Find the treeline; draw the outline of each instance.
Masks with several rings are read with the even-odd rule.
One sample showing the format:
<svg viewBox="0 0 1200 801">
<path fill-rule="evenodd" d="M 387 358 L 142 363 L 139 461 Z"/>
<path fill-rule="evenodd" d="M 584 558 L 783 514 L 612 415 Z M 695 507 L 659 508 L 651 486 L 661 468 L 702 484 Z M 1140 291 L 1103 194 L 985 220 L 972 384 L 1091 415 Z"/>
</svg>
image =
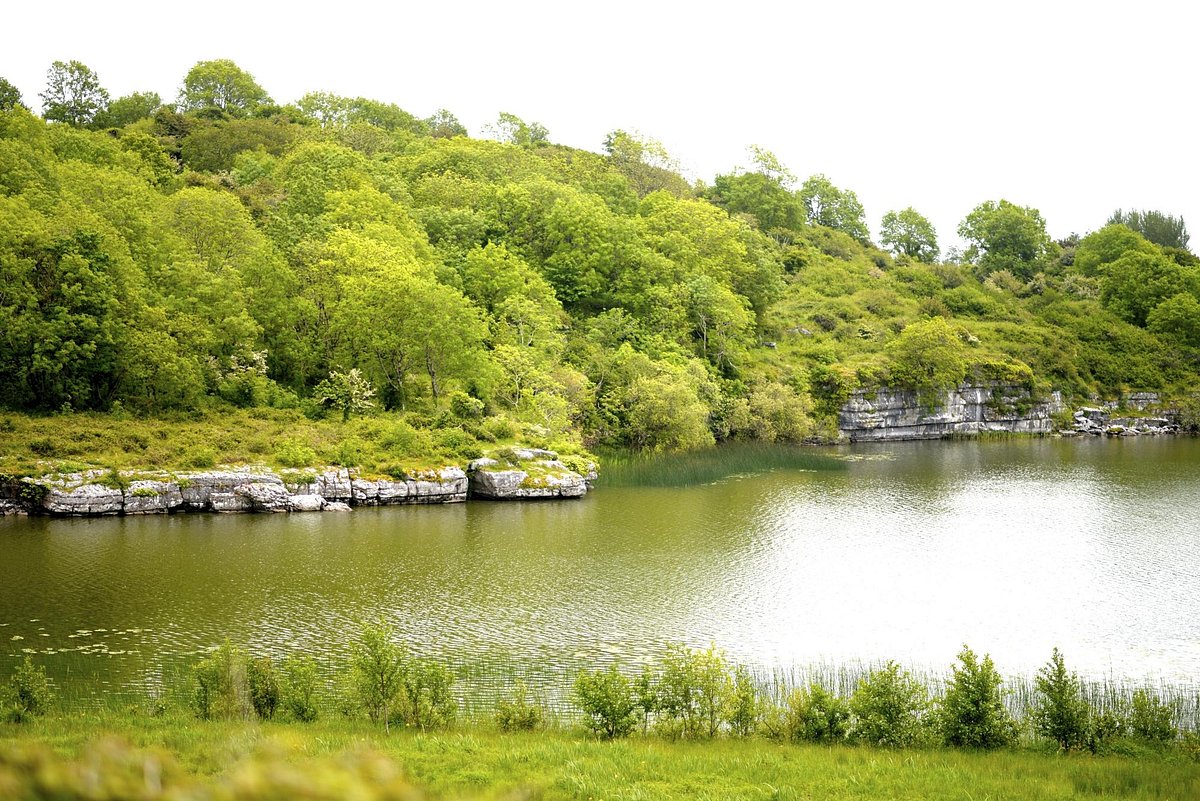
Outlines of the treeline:
<svg viewBox="0 0 1200 801">
<path fill-rule="evenodd" d="M 989 656 L 980 657 L 965 645 L 938 693 L 894 662 L 864 672 L 845 696 L 819 681 L 773 693 L 744 666 L 731 663 L 715 645 L 703 650 L 669 643 L 659 656 L 632 673 L 618 665 L 577 672 L 569 694 L 572 718 L 593 735 L 606 740 L 638 733 L 686 740 L 756 736 L 778 741 L 899 748 L 938 746 L 989 749 L 1043 742 L 1065 752 L 1076 750 L 1102 753 L 1174 746 L 1200 760 L 1200 732 L 1185 727 L 1173 704 L 1146 688 L 1094 705 L 1057 648 L 1033 680 L 1033 691 L 1020 717 L 1011 712 L 1003 680 Z M 349 718 L 366 718 L 388 731 L 394 727 L 425 731 L 450 727 L 458 715 L 454 672 L 440 660 L 413 656 L 386 622 L 363 624 L 332 684 L 309 654 L 294 654 L 277 663 L 268 657 L 253 657 L 228 641 L 194 666 L 188 698 L 192 712 L 202 720 L 288 720 L 307 724 L 330 712 Z M 538 730 L 562 721 L 524 681 L 517 680 L 493 702 L 492 720 L 501 731 Z M 6 719 L 17 724 L 47 713 L 54 701 L 45 672 L 26 657 L 2 692 Z M 154 714 L 166 712 L 160 699 Z"/>
<path fill-rule="evenodd" d="M 0 81 L 0 406 L 21 410 L 125 410 L 148 414 L 276 406 L 347 417 L 380 410 L 409 414 L 418 427 L 454 428 L 461 410 L 595 443 L 653 449 L 691 448 L 730 438 L 798 441 L 831 431 L 835 408 L 857 387 L 889 385 L 935 391 L 965 380 L 1004 380 L 1114 397 L 1132 388 L 1179 392 L 1195 383 L 1200 343 L 1200 273 L 1182 220 L 1156 212 L 1121 212 L 1096 234 L 1053 242 L 1038 211 L 1003 201 L 980 204 L 959 226 L 969 250 L 941 255 L 932 225 L 912 208 L 885 214 L 876 248 L 856 195 L 819 175 L 800 182 L 767 150 L 752 147 L 752 167 L 717 176 L 711 185 L 688 184 L 659 142 L 616 129 L 598 154 L 555 145 L 545 127 L 504 112 L 477 140 L 445 109 L 423 118 L 388 103 L 316 92 L 282 106 L 235 63 L 199 62 L 185 77 L 173 104 L 148 91 L 111 100 L 95 73 L 79 62 L 57 62 L 50 68 L 40 120 L 22 106 L 15 87 Z"/>
</svg>

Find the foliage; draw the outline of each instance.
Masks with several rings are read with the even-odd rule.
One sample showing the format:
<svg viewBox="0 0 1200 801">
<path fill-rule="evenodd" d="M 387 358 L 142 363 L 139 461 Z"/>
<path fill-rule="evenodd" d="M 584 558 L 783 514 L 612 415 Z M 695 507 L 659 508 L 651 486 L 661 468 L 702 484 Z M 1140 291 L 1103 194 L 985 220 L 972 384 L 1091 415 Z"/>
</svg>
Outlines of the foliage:
<svg viewBox="0 0 1200 801">
<path fill-rule="evenodd" d="M 280 694 L 283 707 L 295 721 L 310 722 L 317 720 L 319 714 L 318 699 L 318 676 L 317 665 L 310 655 L 293 655 L 284 660 L 281 666 Z"/>
<path fill-rule="evenodd" d="M 194 706 L 197 715 L 203 720 L 247 720 L 254 710 L 251 699 L 251 690 L 248 675 L 248 658 L 245 652 L 227 641 L 194 667 L 193 674 L 195 683 Z"/>
<path fill-rule="evenodd" d="M 24 659 L 17 667 L 8 683 L 0 693 L 0 711 L 7 722 L 20 723 L 45 714 L 54 697 L 44 668 L 33 663 L 27 654 Z"/>
<path fill-rule="evenodd" d="M 748 669 L 743 665 L 739 665 L 734 668 L 731 687 L 726 701 L 725 712 L 725 720 L 728 724 L 731 732 L 736 735 L 745 737 L 753 735 L 757 730 L 764 708 L 764 702 Z"/>
<path fill-rule="evenodd" d="M 90 124 L 108 107 L 109 95 L 100 83 L 96 73 L 79 61 L 72 60 L 68 62 L 54 61 L 47 74 L 47 87 L 40 95 L 43 102 L 44 116 L 47 121 L 62 122 L 76 127 Z"/>
<path fill-rule="evenodd" d="M 247 676 L 250 699 L 255 714 L 261 719 L 268 720 L 273 718 L 279 705 L 281 692 L 279 677 L 270 656 L 250 659 L 247 664 Z"/>
<path fill-rule="evenodd" d="M 970 648 L 965 645 L 958 656 L 959 663 L 952 667 L 952 676 L 937 709 L 937 723 L 944 742 L 952 746 L 987 749 L 1002 747 L 1013 743 L 1017 732 L 1016 725 L 1004 706 L 1001 686 L 1003 682 L 990 657 L 986 654 L 981 661 Z"/>
<path fill-rule="evenodd" d="M 807 220 L 810 224 L 823 226 L 846 233 L 859 242 L 864 244 L 869 242 L 869 233 L 865 219 L 865 212 L 854 191 L 838 189 L 823 175 L 818 174 L 807 179 L 798 191 L 798 197 L 806 212 Z"/>
<path fill-rule="evenodd" d="M 615 664 L 604 670 L 580 672 L 576 678 L 573 689 L 574 699 L 585 714 L 585 722 L 589 730 L 601 738 L 608 739 L 623 737 L 632 732 L 637 722 L 636 706 L 631 683 Z"/>
<path fill-rule="evenodd" d="M 18 107 L 23 107 L 22 100 L 22 94 L 19 89 L 5 78 L 0 77 L 0 112 L 6 112 Z"/>
<path fill-rule="evenodd" d="M 1173 724 L 1173 714 L 1170 706 L 1161 702 L 1154 694 L 1142 688 L 1133 694 L 1129 712 L 1128 724 L 1130 733 L 1147 741 L 1159 743 L 1172 741 L 1179 735 Z"/>
<path fill-rule="evenodd" d="M 1079 679 L 1076 674 L 1067 672 L 1061 652 L 1056 647 L 1049 662 L 1039 670 L 1035 683 L 1038 698 L 1031 714 L 1035 732 L 1039 735 L 1055 741 L 1064 752 L 1086 743 L 1090 728 L 1090 708 L 1083 696 Z"/>
<path fill-rule="evenodd" d="M 801 688 L 794 689 L 786 696 L 784 704 L 784 723 L 783 732 L 786 738 L 794 742 L 836 743 L 844 741 L 849 733 L 850 723 L 850 709 L 847 701 L 815 683 L 805 689 Z"/>
<path fill-rule="evenodd" d="M 179 95 L 179 104 L 183 109 L 195 111 L 210 108 L 216 108 L 233 116 L 246 116 L 256 113 L 259 109 L 272 103 L 271 99 L 264 89 L 256 83 L 253 77 L 228 59 L 197 62 L 188 72 L 184 79 Z"/>
<path fill-rule="evenodd" d="M 314 389 L 314 399 L 318 404 L 340 410 L 343 422 L 348 421 L 352 413 L 359 414 L 369 411 L 374 405 L 372 399 L 375 393 L 370 383 L 355 368 L 345 373 L 334 371 Z"/>
<path fill-rule="evenodd" d="M 353 696 L 358 705 L 365 710 L 371 719 L 384 724 L 385 730 L 389 730 L 392 713 L 405 687 L 406 671 L 408 657 L 404 649 L 394 642 L 394 629 L 382 620 L 375 624 L 367 623 L 361 627 L 359 638 L 353 646 L 350 670 Z"/>
<path fill-rule="evenodd" d="M 518 680 L 514 685 L 509 695 L 498 702 L 495 714 L 496 722 L 501 731 L 533 731 L 541 728 L 546 720 L 542 706 L 533 698 L 527 685 L 523 680 Z"/>
<path fill-rule="evenodd" d="M 920 742 L 929 706 L 926 688 L 894 662 L 889 662 L 885 667 L 873 671 L 859 683 L 849 702 L 853 720 L 850 732 L 852 738 L 878 746 L 907 747 Z"/>
<path fill-rule="evenodd" d="M 998 270 L 1006 270 L 1026 281 L 1047 265 L 1053 254 L 1054 244 L 1047 233 L 1045 221 L 1038 210 L 1031 207 L 1020 207 L 1006 200 L 981 203 L 963 220 L 958 229 L 959 235 L 968 242 L 969 246 L 964 255 L 967 260 L 977 266 L 981 275 L 986 276 Z"/>
<path fill-rule="evenodd" d="M 898 211 L 889 211 L 882 217 L 880 232 L 880 242 L 898 256 L 902 254 L 921 262 L 933 263 L 939 255 L 936 232 L 929 220 L 911 207 Z"/>
<path fill-rule="evenodd" d="M 891 381 L 895 385 L 914 388 L 919 392 L 924 406 L 933 407 L 940 394 L 960 384 L 966 376 L 966 349 L 961 332 L 943 318 L 935 317 L 928 320 L 909 325 L 889 347 Z"/>
<path fill-rule="evenodd" d="M 1139 233 L 1150 241 L 1160 246 L 1187 250 L 1190 237 L 1183 218 L 1153 210 L 1142 211 L 1134 210 L 1125 211 L 1118 209 L 1109 218 L 1106 225 L 1119 224 Z"/>
</svg>

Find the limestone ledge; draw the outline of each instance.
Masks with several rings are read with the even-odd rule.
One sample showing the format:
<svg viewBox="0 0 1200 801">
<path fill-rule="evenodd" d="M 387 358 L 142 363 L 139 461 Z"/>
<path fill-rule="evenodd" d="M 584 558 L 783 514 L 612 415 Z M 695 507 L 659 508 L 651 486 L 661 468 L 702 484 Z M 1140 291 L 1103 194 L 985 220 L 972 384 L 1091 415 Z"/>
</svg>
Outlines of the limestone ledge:
<svg viewBox="0 0 1200 801">
<path fill-rule="evenodd" d="M 497 458 L 486 457 L 474 460 L 468 465 L 468 471 L 471 497 L 493 500 L 506 500 L 580 498 L 586 493 L 597 476 L 595 463 L 588 463 L 577 471 L 560 461 L 558 454 L 549 450 L 529 448 L 510 448 L 496 453 Z"/>
<path fill-rule="evenodd" d="M 172 473 L 160 472 L 134 472 L 115 475 L 110 471 L 96 470 L 0 482 L 0 514 L 37 514 L 59 516 L 137 515 L 182 512 L 216 512 L 220 513 L 350 511 L 351 506 L 458 503 L 466 500 L 468 493 L 467 475 L 460 467 L 448 466 L 401 479 L 361 477 L 356 470 L 343 468 L 273 471 L 263 467 L 241 467 L 216 470 Z"/>
</svg>

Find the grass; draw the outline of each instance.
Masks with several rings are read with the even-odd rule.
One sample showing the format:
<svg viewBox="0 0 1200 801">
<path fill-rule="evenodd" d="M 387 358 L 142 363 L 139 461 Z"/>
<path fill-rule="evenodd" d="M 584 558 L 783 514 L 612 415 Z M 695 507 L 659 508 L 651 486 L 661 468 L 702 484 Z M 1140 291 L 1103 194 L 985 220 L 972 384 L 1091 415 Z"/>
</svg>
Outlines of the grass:
<svg viewBox="0 0 1200 801">
<path fill-rule="evenodd" d="M 324 775 L 346 769 L 344 754 L 370 751 L 401 767 L 409 781 L 438 797 L 577 799 L 948 799 L 952 798 L 1089 799 L 1200 799 L 1200 765 L 1180 758 L 1070 755 L 1059 757 L 1032 751 L 970 752 L 947 750 L 887 750 L 783 744 L 758 739 L 685 742 L 652 737 L 600 743 L 568 729 L 506 735 L 482 724 L 434 734 L 402 730 L 388 735 L 368 722 L 329 717 L 312 724 L 202 722 L 178 713 L 157 717 L 136 713 L 103 712 L 41 719 L 25 725 L 0 724 L 0 778 L 3 782 L 4 755 L 34 747 L 50 750 L 59 764 L 71 760 L 95 764 L 94 743 L 115 737 L 142 753 L 165 753 L 176 783 L 227 784 L 260 789 L 269 780 L 260 775 L 257 784 L 244 780 L 248 770 L 281 777 L 291 770 Z M 372 776 L 383 775 L 376 764 Z"/>
<path fill-rule="evenodd" d="M 682 487 L 710 483 L 733 475 L 759 473 L 777 469 L 808 470 L 829 470 L 846 469 L 843 461 L 805 447 L 754 443 L 738 443 L 683 453 L 661 454 L 643 454 L 616 452 L 602 454 L 603 467 L 597 486 L 627 486 Z"/>
</svg>

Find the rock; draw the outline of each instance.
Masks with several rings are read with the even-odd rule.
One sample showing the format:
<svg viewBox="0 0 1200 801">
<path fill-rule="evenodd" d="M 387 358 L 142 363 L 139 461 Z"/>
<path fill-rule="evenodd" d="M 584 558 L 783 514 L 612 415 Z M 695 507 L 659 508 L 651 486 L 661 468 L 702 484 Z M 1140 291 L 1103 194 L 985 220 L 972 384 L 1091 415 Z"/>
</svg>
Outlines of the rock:
<svg viewBox="0 0 1200 801">
<path fill-rule="evenodd" d="M 237 487 L 250 483 L 267 483 L 276 485 L 283 489 L 283 482 L 279 477 L 267 472 L 246 470 L 203 472 L 181 474 L 178 479 L 184 507 L 192 511 L 203 511 L 210 508 L 214 511 L 239 511 L 235 509 L 224 508 L 218 509 L 213 498 L 213 494 L 230 495 Z M 231 502 L 229 498 L 222 497 L 220 501 L 222 506 L 228 506 Z"/>
<path fill-rule="evenodd" d="M 348 504 L 334 501 L 336 502 L 326 502 L 323 511 L 330 512 L 351 512 L 352 508 Z"/>
<path fill-rule="evenodd" d="M 466 473 L 459 467 L 447 467 L 439 470 L 424 472 L 408 482 L 409 496 L 405 502 L 422 504 L 433 503 L 452 503 L 465 501 L 468 493 L 468 481 Z"/>
<path fill-rule="evenodd" d="M 207 501 L 207 509 L 219 513 L 243 513 L 253 511 L 253 503 L 250 498 L 231 491 L 220 490 L 209 493 Z"/>
<path fill-rule="evenodd" d="M 586 494 L 588 487 L 585 478 L 555 459 L 536 459 L 521 468 L 495 469 L 497 463 L 472 471 L 470 478 L 471 496 L 496 500 L 551 498 L 578 498 Z"/>
<path fill-rule="evenodd" d="M 1051 434 L 1056 427 L 1052 417 L 1062 406 L 1061 395 L 1055 392 L 1045 399 L 1034 398 L 1027 387 L 994 383 L 965 384 L 942 394 L 937 404 L 929 409 L 916 392 L 883 389 L 855 391 L 839 411 L 839 431 L 852 441 L 891 441 L 941 438 L 958 435 L 971 435 L 983 432 L 1003 432 L 1041 434 Z"/>
<path fill-rule="evenodd" d="M 18 515 L 27 514 L 27 510 L 20 502 L 6 498 L 0 500 L 0 516 L 11 515 Z"/>
<path fill-rule="evenodd" d="M 48 486 L 48 490 L 41 502 L 41 510 L 53 515 L 116 515 L 123 511 L 124 497 L 121 489 L 93 483 L 85 483 L 74 486 Z"/>
<path fill-rule="evenodd" d="M 149 480 L 134 480 L 125 488 L 123 502 L 125 515 L 142 514 L 165 513 L 178 509 L 183 505 L 183 496 L 178 483 L 171 481 Z"/>
<path fill-rule="evenodd" d="M 319 494 L 327 500 L 349 502 L 353 497 L 352 479 L 349 469 L 341 468 L 323 472 L 316 477 L 315 484 L 315 494 Z"/>
<path fill-rule="evenodd" d="M 543 460 L 558 460 L 558 455 L 556 452 L 544 449 L 530 448 L 513 448 L 512 452 L 520 461 Z"/>
<path fill-rule="evenodd" d="M 248 499 L 252 511 L 261 512 L 284 512 L 289 510 L 289 495 L 282 482 L 276 479 L 277 483 L 258 481 L 242 484 L 234 488 L 234 495 Z"/>
<path fill-rule="evenodd" d="M 323 497 L 315 494 L 304 494 L 300 495 L 291 495 L 288 499 L 288 509 L 292 512 L 319 512 L 324 510 L 327 503 Z"/>
</svg>

